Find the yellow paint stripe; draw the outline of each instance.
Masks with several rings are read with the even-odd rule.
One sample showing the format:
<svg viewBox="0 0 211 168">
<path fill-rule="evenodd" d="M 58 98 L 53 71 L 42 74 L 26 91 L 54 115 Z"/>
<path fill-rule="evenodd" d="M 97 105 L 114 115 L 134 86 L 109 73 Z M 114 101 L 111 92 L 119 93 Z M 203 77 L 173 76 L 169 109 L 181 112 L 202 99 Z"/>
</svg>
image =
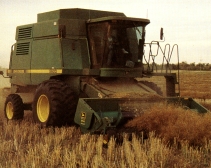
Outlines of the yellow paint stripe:
<svg viewBox="0 0 211 168">
<path fill-rule="evenodd" d="M 7 70 L 7 73 L 12 73 L 12 70 Z"/>
<path fill-rule="evenodd" d="M 32 69 L 30 70 L 7 70 L 7 73 L 35 73 L 44 74 L 47 73 L 45 74 L 52 73 L 61 74 L 62 73 L 62 69 Z"/>
</svg>

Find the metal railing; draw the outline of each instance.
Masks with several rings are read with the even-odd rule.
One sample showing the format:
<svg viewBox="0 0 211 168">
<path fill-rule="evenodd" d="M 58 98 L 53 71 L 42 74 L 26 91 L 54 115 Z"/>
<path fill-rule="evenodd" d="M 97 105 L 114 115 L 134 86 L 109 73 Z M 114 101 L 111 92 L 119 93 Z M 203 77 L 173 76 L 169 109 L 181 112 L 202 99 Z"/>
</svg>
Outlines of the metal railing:
<svg viewBox="0 0 211 168">
<path fill-rule="evenodd" d="M 161 52 L 162 60 L 160 72 L 163 73 L 171 73 L 172 69 L 171 64 L 171 60 L 174 52 L 176 52 L 177 66 L 177 79 L 178 89 L 180 93 L 180 88 L 179 81 L 180 77 L 179 68 L 179 48 L 177 44 L 174 44 L 171 49 L 171 47 L 170 44 L 165 44 L 164 48 L 163 50 L 160 44 L 161 41 L 153 41 L 150 43 L 145 43 L 145 48 L 148 44 L 149 48 L 149 53 L 147 58 L 145 51 L 143 56 L 145 63 L 143 63 L 147 68 L 143 71 L 147 74 L 148 73 L 153 73 L 154 71 L 158 72 L 157 65 L 155 61 L 156 58 Z M 157 45 L 157 49 L 153 52 L 155 53 L 153 55 L 152 48 L 153 45 Z"/>
<path fill-rule="evenodd" d="M 145 51 L 144 53 L 144 57 L 145 63 L 143 64 L 147 65 L 147 72 L 153 72 L 155 67 L 157 71 L 155 59 L 159 54 L 159 50 L 160 51 L 162 55 L 161 72 L 164 70 L 165 70 L 167 74 L 171 69 L 170 63 L 175 49 L 176 48 L 177 65 L 177 69 L 179 69 L 179 49 L 177 44 L 174 44 L 172 48 L 171 48 L 170 44 L 166 44 L 162 50 L 162 48 L 159 42 L 160 41 L 153 41 L 150 43 L 145 43 L 145 48 L 147 44 L 148 46 L 149 44 L 149 53 L 147 58 Z M 155 52 L 154 53 L 156 54 L 153 54 L 152 50 L 152 46 L 155 45 L 157 45 L 157 48 Z"/>
</svg>

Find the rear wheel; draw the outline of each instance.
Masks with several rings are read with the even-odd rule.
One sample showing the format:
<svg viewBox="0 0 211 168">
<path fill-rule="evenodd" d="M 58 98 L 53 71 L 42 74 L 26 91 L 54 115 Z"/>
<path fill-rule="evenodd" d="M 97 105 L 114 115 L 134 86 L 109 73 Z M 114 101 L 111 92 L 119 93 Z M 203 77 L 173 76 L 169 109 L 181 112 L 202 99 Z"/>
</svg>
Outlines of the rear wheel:
<svg viewBox="0 0 211 168">
<path fill-rule="evenodd" d="M 20 96 L 16 94 L 11 94 L 6 98 L 4 110 L 5 114 L 5 117 L 9 120 L 14 120 L 23 119 L 24 113 L 24 107 L 23 102 Z"/>
<path fill-rule="evenodd" d="M 71 106 L 70 97 L 72 97 L 72 92 L 69 86 L 61 81 L 52 79 L 44 82 L 39 85 L 36 91 L 36 92 L 33 104 L 33 117 L 35 122 L 39 123 L 43 126 L 61 126 L 67 123 L 66 118 L 69 113 L 74 109 L 69 106 Z"/>
</svg>

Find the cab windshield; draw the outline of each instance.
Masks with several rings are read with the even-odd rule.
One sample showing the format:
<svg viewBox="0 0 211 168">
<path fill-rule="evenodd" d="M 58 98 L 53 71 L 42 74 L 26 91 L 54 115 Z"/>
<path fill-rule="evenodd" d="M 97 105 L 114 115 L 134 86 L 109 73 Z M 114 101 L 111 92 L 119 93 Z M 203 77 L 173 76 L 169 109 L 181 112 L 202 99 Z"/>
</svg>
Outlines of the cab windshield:
<svg viewBox="0 0 211 168">
<path fill-rule="evenodd" d="M 88 30 L 90 49 L 92 68 L 122 68 L 127 67 L 131 68 L 136 67 L 140 64 L 142 55 L 140 57 L 138 46 L 140 41 L 144 41 L 144 26 L 136 26 L 136 23 L 131 21 L 127 21 L 122 20 L 121 22 L 117 21 L 110 21 L 88 24 Z"/>
</svg>

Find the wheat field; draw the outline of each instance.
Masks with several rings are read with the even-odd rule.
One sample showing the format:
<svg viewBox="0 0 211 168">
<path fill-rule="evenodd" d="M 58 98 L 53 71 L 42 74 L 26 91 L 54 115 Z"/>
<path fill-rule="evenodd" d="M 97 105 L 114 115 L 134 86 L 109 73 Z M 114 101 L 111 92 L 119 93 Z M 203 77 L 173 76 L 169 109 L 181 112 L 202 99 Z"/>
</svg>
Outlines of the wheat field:
<svg viewBox="0 0 211 168">
<path fill-rule="evenodd" d="M 180 83 L 181 87 L 180 88 L 182 97 L 191 97 L 201 99 L 211 99 L 211 87 L 210 83 L 211 79 L 211 72 L 209 71 L 181 71 L 180 76 Z"/>
<path fill-rule="evenodd" d="M 32 114 L 27 112 L 25 114 L 24 121 L 11 121 L 7 122 L 4 118 L 3 108 L 6 93 L 2 93 L 0 99 L 0 167 L 7 168 L 15 167 L 26 168 L 42 168 L 46 167 L 59 168 L 64 168 L 68 167 L 77 168 L 114 168 L 118 167 L 127 168 L 144 168 L 185 167 L 189 168 L 196 167 L 211 167 L 211 114 L 200 115 L 194 112 L 170 105 L 161 105 L 152 108 L 141 116 L 128 122 L 125 127 L 135 131 L 132 135 L 132 140 L 126 132 L 121 134 L 123 141 L 119 144 L 115 137 L 111 137 L 106 148 L 103 147 L 103 135 L 99 135 L 81 134 L 79 128 L 75 127 L 49 128 L 41 128 L 32 122 Z M 211 76 L 210 72 L 204 72 L 182 71 L 180 75 L 181 92 L 181 96 L 197 98 L 209 109 L 210 90 L 209 81 L 211 81 Z"/>
</svg>

